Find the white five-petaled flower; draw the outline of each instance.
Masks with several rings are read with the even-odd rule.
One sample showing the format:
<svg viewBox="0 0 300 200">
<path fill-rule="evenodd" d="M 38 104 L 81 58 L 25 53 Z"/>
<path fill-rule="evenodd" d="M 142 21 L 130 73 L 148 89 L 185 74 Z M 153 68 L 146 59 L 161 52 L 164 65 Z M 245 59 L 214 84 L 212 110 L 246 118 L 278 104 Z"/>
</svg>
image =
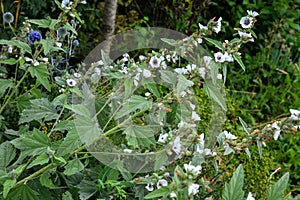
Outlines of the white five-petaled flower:
<svg viewBox="0 0 300 200">
<path fill-rule="evenodd" d="M 197 40 L 198 44 L 201 44 L 203 42 L 202 38 L 198 38 Z"/>
<path fill-rule="evenodd" d="M 158 190 L 160 188 L 168 185 L 168 182 L 164 179 L 160 179 L 162 180 L 158 180 L 157 185 Z"/>
<path fill-rule="evenodd" d="M 71 87 L 74 87 L 76 85 L 76 81 L 72 79 L 68 79 L 66 80 L 67 84 Z"/>
<path fill-rule="evenodd" d="M 150 76 L 152 75 L 150 70 L 146 69 L 144 69 L 143 72 L 143 76 L 146 78 L 152 77 Z"/>
<path fill-rule="evenodd" d="M 190 164 L 184 164 L 184 168 L 187 173 L 191 173 L 195 175 L 196 175 L 200 174 L 202 169 L 201 165 L 195 166 L 189 163 Z"/>
<path fill-rule="evenodd" d="M 185 68 L 178 68 L 174 69 L 175 72 L 179 74 L 187 74 L 188 72 L 189 71 Z"/>
<path fill-rule="evenodd" d="M 181 147 L 180 138 L 181 137 L 177 136 L 174 141 L 172 149 L 177 155 L 179 155 L 181 151 Z"/>
<path fill-rule="evenodd" d="M 278 124 L 278 122 L 274 122 L 272 125 L 272 129 L 273 127 L 275 129 L 273 137 L 275 141 L 276 140 L 277 140 L 280 135 L 281 131 L 281 129 Z"/>
<path fill-rule="evenodd" d="M 253 197 L 251 192 L 249 192 L 246 200 L 255 200 L 255 198 Z"/>
<path fill-rule="evenodd" d="M 126 153 L 132 153 L 132 150 L 130 149 L 124 149 L 123 152 Z"/>
<path fill-rule="evenodd" d="M 222 17 L 220 17 L 217 22 L 217 23 L 212 29 L 213 31 L 217 33 L 221 31 L 221 23 Z"/>
<path fill-rule="evenodd" d="M 232 140 L 237 139 L 237 137 L 231 133 L 225 130 L 223 133 L 225 134 L 226 139 Z"/>
<path fill-rule="evenodd" d="M 188 193 L 189 197 L 191 195 L 196 195 L 199 191 L 199 185 L 197 184 L 193 184 L 195 183 L 191 184 L 188 186 Z"/>
<path fill-rule="evenodd" d="M 151 183 L 148 184 L 144 187 L 149 191 L 153 191 L 154 189 L 153 184 Z"/>
<path fill-rule="evenodd" d="M 146 59 L 147 58 L 143 55 L 140 55 L 139 58 L 140 61 L 142 61 Z"/>
<path fill-rule="evenodd" d="M 161 143 L 165 143 L 166 142 L 168 138 L 168 134 L 166 133 L 164 134 L 160 134 L 158 141 L 159 142 Z"/>
<path fill-rule="evenodd" d="M 233 62 L 234 60 L 232 54 L 228 54 L 227 52 L 224 53 L 225 61 L 229 62 Z"/>
<path fill-rule="evenodd" d="M 299 119 L 300 113 L 300 111 L 295 109 L 290 109 L 291 116 L 290 117 L 291 120 L 295 120 L 295 121 Z"/>
<path fill-rule="evenodd" d="M 74 3 L 69 0 L 63 0 L 61 5 L 63 9 L 64 8 L 67 9 L 71 9 L 71 5 Z"/>
<path fill-rule="evenodd" d="M 150 63 L 151 67 L 156 68 L 158 68 L 160 65 L 161 60 L 155 56 L 152 56 L 149 63 Z"/>
<path fill-rule="evenodd" d="M 244 16 L 246 17 L 242 17 L 240 21 L 240 23 L 243 28 L 251 28 L 251 27 L 253 23 L 253 18 L 252 17 Z"/>
<path fill-rule="evenodd" d="M 253 16 L 251 17 L 255 17 L 259 15 L 259 13 L 255 11 L 247 10 L 248 15 Z"/>
<path fill-rule="evenodd" d="M 240 31 L 238 31 L 239 36 L 242 38 L 244 38 L 248 40 L 249 41 L 254 42 L 254 38 L 252 37 L 251 33 L 247 33 Z"/>
<path fill-rule="evenodd" d="M 215 60 L 217 62 L 222 62 L 220 63 L 225 62 L 225 57 L 223 53 L 219 52 L 218 52 L 214 54 Z"/>
</svg>

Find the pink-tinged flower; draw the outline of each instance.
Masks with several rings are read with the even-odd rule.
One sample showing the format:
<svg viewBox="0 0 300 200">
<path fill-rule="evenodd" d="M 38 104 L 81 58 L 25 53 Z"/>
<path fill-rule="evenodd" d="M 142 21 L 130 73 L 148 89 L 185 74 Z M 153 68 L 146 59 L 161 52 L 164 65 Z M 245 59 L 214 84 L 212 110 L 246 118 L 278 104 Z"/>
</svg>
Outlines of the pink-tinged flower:
<svg viewBox="0 0 300 200">
<path fill-rule="evenodd" d="M 168 185 L 168 182 L 164 179 L 160 179 L 162 180 L 158 180 L 157 185 L 158 190 L 159 188 L 164 187 Z"/>
<path fill-rule="evenodd" d="M 152 56 L 149 63 L 150 63 L 151 67 L 156 68 L 158 68 L 160 65 L 161 60 L 155 56 Z"/>
<path fill-rule="evenodd" d="M 67 81 L 66 81 L 68 85 L 68 86 L 73 87 L 76 85 L 76 81 L 72 79 L 67 79 Z"/>
<path fill-rule="evenodd" d="M 217 62 L 222 62 L 220 63 L 225 62 L 225 56 L 222 54 L 224 53 L 218 52 L 214 54 L 215 60 Z"/>
<path fill-rule="evenodd" d="M 251 27 L 253 23 L 253 18 L 252 17 L 244 16 L 246 17 L 242 17 L 240 21 L 240 23 L 243 28 L 251 28 Z"/>
</svg>

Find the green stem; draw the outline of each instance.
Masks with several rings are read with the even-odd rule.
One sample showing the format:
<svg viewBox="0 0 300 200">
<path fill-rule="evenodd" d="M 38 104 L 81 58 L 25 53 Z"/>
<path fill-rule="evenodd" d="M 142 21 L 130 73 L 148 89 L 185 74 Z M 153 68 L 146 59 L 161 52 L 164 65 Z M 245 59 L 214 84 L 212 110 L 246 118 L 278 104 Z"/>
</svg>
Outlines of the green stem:
<svg viewBox="0 0 300 200">
<path fill-rule="evenodd" d="M 6 107 L 13 96 L 22 82 L 23 82 L 27 75 L 29 71 L 28 72 L 28 68 L 25 72 L 25 73 L 21 79 L 17 84 L 14 89 L 11 93 L 9 97 L 7 99 L 3 105 L 0 110 L 0 114 L 2 113 L 5 107 Z"/>
<path fill-rule="evenodd" d="M 54 166 L 52 165 L 54 164 L 48 164 L 48 165 L 42 168 L 29 176 L 16 183 L 16 186 L 18 186 L 24 183 L 25 183 L 30 180 L 36 177 L 45 172 Z"/>
</svg>

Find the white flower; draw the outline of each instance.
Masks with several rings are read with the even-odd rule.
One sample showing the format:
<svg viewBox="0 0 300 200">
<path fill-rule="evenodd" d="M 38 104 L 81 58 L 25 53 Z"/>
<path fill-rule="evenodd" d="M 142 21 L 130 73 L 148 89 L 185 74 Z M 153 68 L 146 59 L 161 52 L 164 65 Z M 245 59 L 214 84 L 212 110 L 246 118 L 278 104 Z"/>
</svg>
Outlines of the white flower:
<svg viewBox="0 0 300 200">
<path fill-rule="evenodd" d="M 177 136 L 174 141 L 174 143 L 172 149 L 177 155 L 180 154 L 181 150 L 181 147 L 180 138 L 181 137 Z"/>
<path fill-rule="evenodd" d="M 148 97 L 152 94 L 150 92 L 146 92 L 145 95 L 147 97 Z"/>
<path fill-rule="evenodd" d="M 291 115 L 290 118 L 291 120 L 295 120 L 295 121 L 299 119 L 300 111 L 299 110 L 291 109 L 290 110 Z"/>
<path fill-rule="evenodd" d="M 144 69 L 143 72 L 143 76 L 146 78 L 152 77 L 150 76 L 152 75 L 150 70 Z"/>
<path fill-rule="evenodd" d="M 233 62 L 234 60 L 232 54 L 228 54 L 227 52 L 224 53 L 225 61 L 229 62 Z"/>
<path fill-rule="evenodd" d="M 197 41 L 200 45 L 203 41 L 202 38 L 198 38 Z"/>
<path fill-rule="evenodd" d="M 167 62 L 168 60 L 170 63 L 171 59 L 171 56 L 170 55 L 166 55 Z"/>
<path fill-rule="evenodd" d="M 184 168 L 187 173 L 189 173 L 189 172 L 195 175 L 196 175 L 200 174 L 202 169 L 201 165 L 195 166 L 189 163 L 190 164 L 184 164 Z"/>
<path fill-rule="evenodd" d="M 162 180 L 158 180 L 157 185 L 158 190 L 160 188 L 168 185 L 168 182 L 164 179 L 160 179 Z"/>
<path fill-rule="evenodd" d="M 248 40 L 252 42 L 254 42 L 254 38 L 252 37 L 251 33 L 247 33 L 240 31 L 238 31 L 239 36 L 242 38 L 246 38 Z"/>
<path fill-rule="evenodd" d="M 8 53 L 12 53 L 13 52 L 13 48 L 10 44 L 8 47 Z"/>
<path fill-rule="evenodd" d="M 222 74 L 218 74 L 217 77 L 217 79 L 221 80 L 222 78 Z"/>
<path fill-rule="evenodd" d="M 256 200 L 254 199 L 256 198 L 252 197 L 252 193 L 250 192 L 249 192 L 246 200 Z"/>
<path fill-rule="evenodd" d="M 189 103 L 192 110 L 195 110 L 195 107 L 197 106 L 193 105 L 195 104 Z"/>
<path fill-rule="evenodd" d="M 255 17 L 259 15 L 258 12 L 249 10 L 247 10 L 248 15 L 253 16 L 251 17 Z"/>
<path fill-rule="evenodd" d="M 171 192 L 170 195 L 171 198 L 176 198 L 177 196 L 175 192 Z"/>
<path fill-rule="evenodd" d="M 67 79 L 66 81 L 69 86 L 72 87 L 76 85 L 76 81 L 72 79 Z"/>
<path fill-rule="evenodd" d="M 151 183 L 148 184 L 144 187 L 149 191 L 153 191 L 154 189 L 153 184 Z"/>
<path fill-rule="evenodd" d="M 163 134 L 160 134 L 158 141 L 158 142 L 165 143 L 167 141 L 168 135 L 167 133 Z"/>
<path fill-rule="evenodd" d="M 98 65 L 104 65 L 104 62 L 101 60 L 100 60 L 95 63 Z"/>
<path fill-rule="evenodd" d="M 200 121 L 200 118 L 198 114 L 194 111 L 192 111 L 192 120 L 196 121 Z"/>
<path fill-rule="evenodd" d="M 35 60 L 34 62 L 33 60 L 33 65 L 36 66 L 40 65 L 39 64 L 39 62 Z"/>
<path fill-rule="evenodd" d="M 246 17 L 242 17 L 240 21 L 241 26 L 244 28 L 250 28 L 252 26 L 253 22 L 253 18 L 252 17 L 244 16 Z"/>
<path fill-rule="evenodd" d="M 64 8 L 67 9 L 71 9 L 71 7 L 70 7 L 72 4 L 73 3 L 69 0 L 63 0 L 61 5 L 63 9 Z"/>
<path fill-rule="evenodd" d="M 204 26 L 200 23 L 198 23 L 200 30 L 208 30 L 208 27 L 206 26 Z"/>
<path fill-rule="evenodd" d="M 221 31 L 221 23 L 222 17 L 220 17 L 217 22 L 217 23 L 212 29 L 213 31 L 217 33 Z"/>
<path fill-rule="evenodd" d="M 172 56 L 172 62 L 175 63 L 176 63 L 177 59 L 178 61 L 178 57 L 175 51 Z"/>
<path fill-rule="evenodd" d="M 140 61 L 142 61 L 146 59 L 147 58 L 143 55 L 140 55 L 139 58 Z"/>
<path fill-rule="evenodd" d="M 174 69 L 175 72 L 179 74 L 187 74 L 188 72 L 188 70 L 184 68 L 178 68 Z"/>
<path fill-rule="evenodd" d="M 87 4 L 86 0 L 84 0 L 80 2 L 83 4 Z"/>
<path fill-rule="evenodd" d="M 194 184 L 194 183 L 188 186 L 188 193 L 189 197 L 191 195 L 196 195 L 199 191 L 199 185 L 198 184 Z"/>
<path fill-rule="evenodd" d="M 62 47 L 62 43 L 60 42 L 56 42 L 56 46 L 60 48 Z"/>
<path fill-rule="evenodd" d="M 237 137 L 229 132 L 227 131 L 222 132 L 225 134 L 226 139 L 232 140 L 237 139 Z"/>
<path fill-rule="evenodd" d="M 161 60 L 155 56 L 152 56 L 149 63 L 150 63 L 151 67 L 156 68 L 158 68 L 160 65 Z"/>
<path fill-rule="evenodd" d="M 272 128 L 276 128 L 275 129 L 273 137 L 275 141 L 276 140 L 279 138 L 281 132 L 281 128 L 279 127 L 278 122 L 274 122 L 272 125 Z"/>
<path fill-rule="evenodd" d="M 45 62 L 48 62 L 50 60 L 46 57 L 45 57 L 41 59 Z"/>
<path fill-rule="evenodd" d="M 220 52 L 218 52 L 214 54 L 215 60 L 217 62 L 221 62 L 221 63 L 225 61 L 225 56 Z"/>
<path fill-rule="evenodd" d="M 132 153 L 132 150 L 130 149 L 124 149 L 123 152 L 126 153 Z"/>
<path fill-rule="evenodd" d="M 76 72 L 72 75 L 76 78 L 80 78 L 81 76 L 82 75 Z"/>
</svg>

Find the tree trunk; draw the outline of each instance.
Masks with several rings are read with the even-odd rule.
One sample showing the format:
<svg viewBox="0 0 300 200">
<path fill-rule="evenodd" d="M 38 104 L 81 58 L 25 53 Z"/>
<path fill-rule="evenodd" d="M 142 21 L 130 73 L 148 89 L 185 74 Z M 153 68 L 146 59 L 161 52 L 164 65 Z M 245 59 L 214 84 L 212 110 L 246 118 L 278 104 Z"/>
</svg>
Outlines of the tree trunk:
<svg viewBox="0 0 300 200">
<path fill-rule="evenodd" d="M 115 21 L 117 9 L 117 0 L 105 0 L 105 4 L 103 12 L 103 23 L 102 28 L 103 34 L 103 38 L 105 41 L 104 52 L 109 55 L 110 51 L 110 49 L 113 33 L 114 35 L 115 25 Z"/>
</svg>

